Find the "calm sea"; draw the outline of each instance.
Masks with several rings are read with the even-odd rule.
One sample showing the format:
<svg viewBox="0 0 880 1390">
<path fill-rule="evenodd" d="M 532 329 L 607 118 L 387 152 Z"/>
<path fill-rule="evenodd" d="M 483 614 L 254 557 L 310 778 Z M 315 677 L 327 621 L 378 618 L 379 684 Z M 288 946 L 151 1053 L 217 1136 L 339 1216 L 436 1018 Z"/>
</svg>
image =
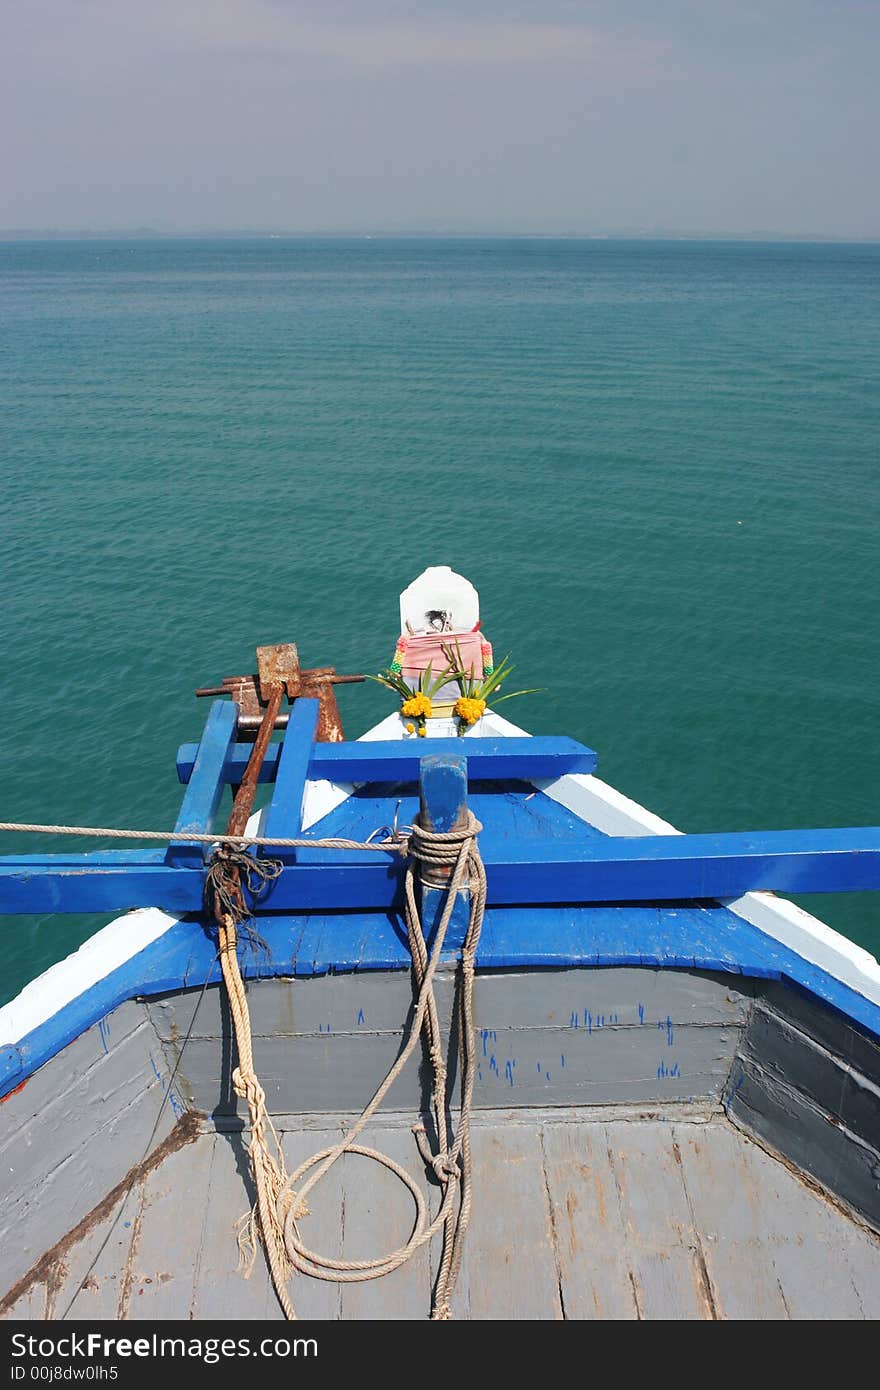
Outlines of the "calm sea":
<svg viewBox="0 0 880 1390">
<path fill-rule="evenodd" d="M 194 687 L 252 667 L 254 645 L 296 639 L 305 664 L 374 671 L 393 653 L 399 590 L 427 563 L 449 563 L 473 579 L 497 653 L 511 652 L 522 684 L 547 688 L 504 709 L 535 732 L 566 732 L 598 749 L 600 775 L 686 831 L 877 824 L 880 757 L 877 740 L 880 246 L 519 240 L 257 240 L 15 243 L 0 246 L 0 376 L 3 614 L 2 819 L 163 828 L 173 824 L 180 795 L 173 764 L 178 743 L 196 737 L 207 710 Z M 95 929 L 91 918 L 5 918 L 3 1000 Z M 866 895 L 804 902 L 873 951 L 880 949 L 879 907 Z M 349 733 L 359 733 L 389 708 L 378 687 L 349 687 L 341 700 Z M 4 836 L 5 852 L 41 846 Z"/>
</svg>

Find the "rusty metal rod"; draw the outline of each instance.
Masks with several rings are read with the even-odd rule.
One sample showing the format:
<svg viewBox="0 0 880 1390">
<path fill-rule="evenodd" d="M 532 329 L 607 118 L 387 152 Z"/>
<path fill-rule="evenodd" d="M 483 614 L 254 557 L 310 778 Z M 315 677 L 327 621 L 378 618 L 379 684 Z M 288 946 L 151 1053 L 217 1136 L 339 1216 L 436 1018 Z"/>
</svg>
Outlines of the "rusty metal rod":
<svg viewBox="0 0 880 1390">
<path fill-rule="evenodd" d="M 279 682 L 272 691 L 241 782 L 238 788 L 225 832 L 230 835 L 239 835 L 243 833 L 254 802 L 260 771 L 279 711 L 284 693 L 283 685 Z"/>
<path fill-rule="evenodd" d="M 262 724 L 263 716 L 262 714 L 240 714 L 237 723 L 237 729 L 239 733 L 252 733 L 258 731 Z M 276 731 L 286 729 L 290 716 L 287 711 L 279 713 L 273 726 Z"/>
<path fill-rule="evenodd" d="M 318 668 L 311 671 L 300 672 L 300 679 L 303 684 L 332 683 L 330 684 L 363 683 L 366 679 L 366 675 L 336 675 L 331 668 Z M 195 697 L 219 696 L 232 693 L 237 686 L 255 681 L 253 676 L 225 677 L 222 685 L 200 688 L 195 691 Z"/>
</svg>

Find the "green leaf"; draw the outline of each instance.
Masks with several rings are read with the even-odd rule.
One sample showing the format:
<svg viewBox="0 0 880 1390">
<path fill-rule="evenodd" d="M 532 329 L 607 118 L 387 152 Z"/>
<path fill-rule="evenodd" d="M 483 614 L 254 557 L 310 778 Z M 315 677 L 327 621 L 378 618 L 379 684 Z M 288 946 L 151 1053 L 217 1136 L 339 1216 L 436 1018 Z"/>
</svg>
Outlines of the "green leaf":
<svg viewBox="0 0 880 1390">
<path fill-rule="evenodd" d="M 493 701 L 492 708 L 505 701 L 511 698 L 532 693 L 543 693 L 545 688 L 529 688 L 504 695 Z"/>
</svg>

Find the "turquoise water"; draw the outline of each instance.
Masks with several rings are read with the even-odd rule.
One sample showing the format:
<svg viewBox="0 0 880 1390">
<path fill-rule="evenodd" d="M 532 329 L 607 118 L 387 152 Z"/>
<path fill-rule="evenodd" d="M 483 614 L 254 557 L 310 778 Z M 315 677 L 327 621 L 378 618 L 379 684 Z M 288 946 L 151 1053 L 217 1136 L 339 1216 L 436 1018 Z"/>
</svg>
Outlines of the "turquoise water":
<svg viewBox="0 0 880 1390">
<path fill-rule="evenodd" d="M 0 245 L 4 763 L 1 819 L 164 828 L 173 824 L 180 795 L 173 764 L 178 743 L 196 737 L 207 710 L 194 687 L 252 667 L 255 644 L 296 639 L 305 663 L 372 671 L 389 661 L 397 631 L 397 592 L 427 563 L 450 563 L 478 584 L 486 628 L 499 654 L 511 650 L 522 682 L 547 691 L 503 708 L 535 732 L 566 732 L 597 748 L 604 778 L 687 831 L 877 823 L 878 501 L 880 246 L 375 239 L 49 243 Z M 94 930 L 94 919 L 4 919 L 4 998 Z M 806 904 L 875 952 L 880 948 L 877 902 L 866 895 L 811 900 Z M 341 693 L 348 732 L 359 733 L 389 708 L 381 689 L 359 686 Z M 38 850 L 33 839 L 5 837 L 4 849 Z"/>
</svg>

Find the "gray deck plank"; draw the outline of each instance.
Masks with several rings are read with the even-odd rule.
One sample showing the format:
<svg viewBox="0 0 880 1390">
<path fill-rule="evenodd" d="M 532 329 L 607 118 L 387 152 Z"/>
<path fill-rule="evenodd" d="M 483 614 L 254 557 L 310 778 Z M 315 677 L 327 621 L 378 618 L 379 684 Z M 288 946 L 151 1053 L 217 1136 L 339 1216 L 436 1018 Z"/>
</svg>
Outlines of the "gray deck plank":
<svg viewBox="0 0 880 1390">
<path fill-rule="evenodd" d="M 412 1233 L 416 1212 L 414 1200 L 399 1178 L 383 1165 L 361 1156 L 351 1155 L 341 1161 L 345 1198 L 344 1259 L 372 1259 L 404 1246 Z M 342 1286 L 341 1316 L 346 1319 L 426 1320 L 430 1313 L 431 1271 L 429 1248 L 426 1244 L 399 1268 L 383 1278 Z M 411 1128 L 370 1128 L 361 1136 L 364 1143 L 399 1163 L 416 1180 L 428 1201 L 431 1191 Z"/>
<path fill-rule="evenodd" d="M 7 1288 L 23 1275 L 81 1219 L 85 1217 L 127 1173 L 170 1133 L 176 1121 L 171 1106 L 163 1103 L 161 1087 L 156 1080 L 139 1093 L 135 1090 L 123 1108 L 91 1116 L 92 1132 L 80 1133 L 74 1139 L 63 1131 L 47 1130 L 49 1137 L 40 1149 L 37 1135 L 34 1147 L 39 1151 L 26 1182 L 21 1181 L 18 1192 L 6 1202 L 0 1222 L 0 1259 Z M 26 1150 L 21 1160 L 26 1166 L 30 1161 Z M 55 1154 L 54 1163 L 47 1158 L 47 1151 Z"/>
<path fill-rule="evenodd" d="M 606 1126 L 609 1158 L 617 1186 L 624 1223 L 624 1242 L 640 1317 L 647 1319 L 704 1319 L 712 1317 L 681 1169 L 673 1152 L 669 1128 L 650 1121 L 610 1123 Z M 708 1134 L 707 1125 L 693 1125 L 694 1132 Z"/>
<path fill-rule="evenodd" d="M 331 1258 L 342 1255 L 344 1219 L 343 1170 L 337 1163 L 308 1196 L 309 1215 L 300 1222 L 301 1241 L 317 1253 Z M 287 1287 L 298 1318 L 329 1320 L 340 1318 L 341 1313 L 342 1291 L 338 1284 L 294 1272 Z M 288 1171 L 292 1173 L 301 1162 L 338 1141 L 343 1131 L 339 1125 L 329 1129 L 290 1131 L 284 1132 L 283 1143 Z"/>
<path fill-rule="evenodd" d="M 4 1320 L 13 1321 L 30 1320 L 37 1321 L 42 1320 L 46 1317 L 48 1298 L 48 1290 L 46 1284 L 40 1283 L 30 1286 L 3 1316 Z"/>
<path fill-rule="evenodd" d="M 756 1209 L 762 1214 L 765 1224 L 765 1258 L 773 1264 L 790 1318 L 801 1320 L 862 1319 L 867 1315 L 864 1302 L 880 1284 L 880 1240 L 875 1240 L 783 1164 L 745 1137 L 738 1150 L 750 1176 Z M 869 1252 L 873 1244 L 873 1278 L 856 1269 L 863 1252 Z"/>
<path fill-rule="evenodd" d="M 638 1317 L 638 1307 L 626 1252 L 626 1234 L 615 1175 L 610 1163 L 607 1127 L 603 1124 L 547 1124 L 543 1128 L 545 1182 L 552 1208 L 553 1231 L 565 1314 L 567 1319 L 630 1319 Z"/>
<path fill-rule="evenodd" d="M 194 1320 L 234 1318 L 251 1321 L 280 1319 L 282 1314 L 272 1291 L 264 1257 L 259 1249 L 250 1278 L 245 1278 L 239 1267 L 237 1236 L 238 1221 L 254 1200 L 244 1142 L 240 1135 L 218 1135 L 213 1149 L 211 1166 L 206 1192 L 211 1215 L 205 1225 L 199 1267 L 195 1282 L 191 1316 Z"/>
<path fill-rule="evenodd" d="M 553 1320 L 562 1316 L 549 1206 L 546 1197 L 540 1134 L 537 1126 L 509 1123 L 501 1127 L 475 1126 L 472 1138 L 474 1169 L 474 1204 L 461 1273 L 452 1305 L 453 1316 L 475 1319 Z"/>
<path fill-rule="evenodd" d="M 848 1222 L 849 1229 L 846 1244 L 847 1263 L 856 1289 L 864 1318 L 873 1320 L 880 1319 L 880 1238 L 874 1233 L 866 1230 L 854 1222 Z"/>
<path fill-rule="evenodd" d="M 125 1274 L 129 1254 L 143 1205 L 143 1186 L 136 1185 L 112 1214 L 71 1249 L 64 1262 L 67 1268 L 67 1275 L 56 1296 L 51 1317 L 72 1320 L 114 1320 L 118 1318 L 126 1293 Z"/>
<path fill-rule="evenodd" d="M 517 1110 L 477 1115 L 473 1123 L 474 1209 L 453 1311 L 459 1319 L 609 1318 L 856 1319 L 880 1317 L 880 1240 L 723 1118 L 592 1117 L 549 1109 L 527 1115 Z M 247 1281 L 238 1270 L 237 1222 L 252 1200 L 245 1136 L 209 1133 L 167 1156 L 118 1208 L 44 1269 L 6 1316 L 10 1318 L 239 1318 L 262 1321 L 282 1319 L 261 1249 Z M 413 1201 L 390 1172 L 358 1156 L 342 1160 L 309 1197 L 311 1213 L 302 1223 L 303 1239 L 321 1254 L 354 1258 L 378 1255 L 404 1242 L 412 1227 Z M 295 1274 L 287 1286 L 300 1318 L 426 1319 L 441 1241 L 431 1247 L 387 1278 L 345 1287 Z M 406 1165 L 437 1209 L 438 1189 L 427 1182 L 406 1115 L 395 1115 L 367 1131 L 365 1141 Z M 336 1140 L 344 1121 L 337 1117 L 284 1132 L 287 1169 Z"/>
<path fill-rule="evenodd" d="M 762 1205 L 750 1155 L 743 1153 L 746 1141 L 728 1124 L 717 1123 L 695 1134 L 693 1126 L 673 1126 L 673 1137 L 681 1160 L 685 1185 L 698 1230 L 716 1316 L 726 1319 L 787 1319 L 789 1313 L 776 1271 L 767 1254 L 768 1214 Z"/>
<path fill-rule="evenodd" d="M 188 1319 L 191 1314 L 205 1228 L 217 1215 L 213 1208 L 192 1195 L 207 1192 L 214 1147 L 218 1140 L 212 1135 L 204 1134 L 194 1143 L 171 1155 L 147 1178 L 137 1238 L 133 1243 L 130 1261 L 131 1274 L 125 1316 L 130 1319 Z"/>
</svg>

